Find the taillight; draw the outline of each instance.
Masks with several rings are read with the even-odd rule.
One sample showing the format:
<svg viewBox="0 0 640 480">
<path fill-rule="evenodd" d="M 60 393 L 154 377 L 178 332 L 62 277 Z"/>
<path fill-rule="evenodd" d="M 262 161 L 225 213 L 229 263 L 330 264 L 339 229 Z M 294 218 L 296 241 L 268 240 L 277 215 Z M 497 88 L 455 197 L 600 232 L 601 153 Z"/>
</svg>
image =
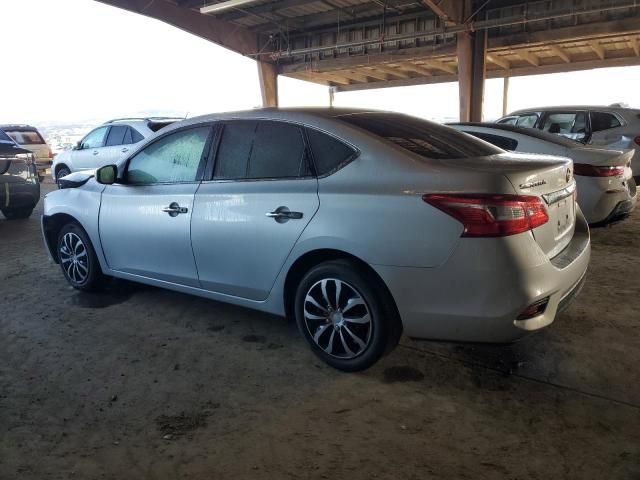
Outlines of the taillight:
<svg viewBox="0 0 640 480">
<path fill-rule="evenodd" d="M 574 166 L 574 175 L 597 177 L 608 177 L 622 175 L 624 172 L 624 166 L 597 166 L 586 164 L 579 164 L 575 163 Z"/>
<path fill-rule="evenodd" d="M 54 155 L 53 157 L 53 153 L 51 149 L 49 147 L 48 153 L 48 157 L 49 159 L 53 159 Z"/>
<path fill-rule="evenodd" d="M 423 200 L 460 221 L 464 225 L 463 237 L 496 237 L 513 235 L 531 230 L 546 223 L 549 219 L 545 206 L 541 199 L 536 196 L 525 196 L 502 194 L 429 194 L 422 196 Z"/>
</svg>

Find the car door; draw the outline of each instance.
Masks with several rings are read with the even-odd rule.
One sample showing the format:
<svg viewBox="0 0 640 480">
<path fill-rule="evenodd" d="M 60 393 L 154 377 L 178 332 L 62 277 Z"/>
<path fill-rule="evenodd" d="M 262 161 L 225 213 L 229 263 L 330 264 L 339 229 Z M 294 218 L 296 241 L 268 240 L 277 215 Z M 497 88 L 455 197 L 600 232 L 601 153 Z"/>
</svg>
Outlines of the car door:
<svg viewBox="0 0 640 480">
<path fill-rule="evenodd" d="M 105 142 L 105 146 L 101 149 L 98 161 L 96 167 L 117 163 L 120 159 L 125 158 L 128 151 L 128 147 L 123 146 L 127 132 L 129 127 L 125 125 L 111 125 L 107 134 Z"/>
<path fill-rule="evenodd" d="M 187 286 L 199 286 L 197 271 L 191 246 L 190 224 L 193 211 L 194 195 L 201 181 L 211 129 L 209 125 L 182 128 L 168 133 L 145 147 L 127 162 L 122 180 L 106 187 L 103 193 L 99 217 L 99 232 L 106 261 L 110 268 L 117 271 Z"/>
<path fill-rule="evenodd" d="M 539 128 L 544 131 L 566 137 L 581 142 L 588 142 L 590 137 L 589 119 L 586 111 L 580 110 L 575 111 L 549 111 L 544 114 L 539 124 Z"/>
<path fill-rule="evenodd" d="M 72 152 L 72 162 L 74 171 L 80 170 L 93 169 L 99 164 L 101 152 L 104 146 L 106 137 L 109 127 L 107 126 L 103 126 L 95 129 L 85 136 L 81 141 L 77 149 Z"/>
<path fill-rule="evenodd" d="M 211 291 L 256 300 L 266 299 L 279 272 L 300 235 L 319 207 L 317 178 L 312 174 L 311 164 L 302 128 L 294 124 L 265 120 L 253 121 L 235 120 L 219 125 L 217 143 L 217 153 L 210 181 L 204 181 L 196 195 L 191 227 L 193 248 L 202 287 Z"/>
</svg>

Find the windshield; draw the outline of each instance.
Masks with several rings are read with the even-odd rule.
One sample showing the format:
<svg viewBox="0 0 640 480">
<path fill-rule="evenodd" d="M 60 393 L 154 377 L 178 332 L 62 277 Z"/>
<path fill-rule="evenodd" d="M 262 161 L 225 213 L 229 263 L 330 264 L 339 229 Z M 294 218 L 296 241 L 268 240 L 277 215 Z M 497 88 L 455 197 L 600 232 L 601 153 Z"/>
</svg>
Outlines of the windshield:
<svg viewBox="0 0 640 480">
<path fill-rule="evenodd" d="M 387 113 L 360 113 L 340 116 L 339 119 L 350 124 L 361 128 L 375 135 L 383 138 L 411 152 L 424 157 L 434 159 L 452 159 L 487 156 L 497 154 L 504 153 L 504 150 L 450 128 L 435 123 L 401 114 Z"/>
</svg>

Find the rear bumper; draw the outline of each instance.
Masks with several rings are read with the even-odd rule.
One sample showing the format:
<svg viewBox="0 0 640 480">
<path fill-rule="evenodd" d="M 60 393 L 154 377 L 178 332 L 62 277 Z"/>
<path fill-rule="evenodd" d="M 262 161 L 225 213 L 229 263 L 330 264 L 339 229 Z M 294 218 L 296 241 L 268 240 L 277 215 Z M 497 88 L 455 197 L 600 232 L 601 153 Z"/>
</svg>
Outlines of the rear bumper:
<svg viewBox="0 0 640 480">
<path fill-rule="evenodd" d="M 45 160 L 36 159 L 36 167 L 38 172 L 43 172 L 51 167 L 53 163 L 53 161 L 49 159 Z"/>
<path fill-rule="evenodd" d="M 590 225 L 592 227 L 600 227 L 605 226 L 619 222 L 625 220 L 632 213 L 635 208 L 636 200 L 636 196 L 632 200 L 628 200 L 622 201 L 617 204 L 612 211 L 603 221 L 595 223 Z"/>
<path fill-rule="evenodd" d="M 588 227 L 584 216 L 579 211 L 574 235 L 568 246 L 558 255 L 550 260 L 541 251 L 530 232 L 503 238 L 472 239 L 463 237 L 447 262 L 438 268 L 410 268 L 373 265 L 391 291 L 403 322 L 404 333 L 412 337 L 457 341 L 502 343 L 514 341 L 532 331 L 540 329 L 552 323 L 561 309 L 566 308 L 579 291 L 587 270 L 590 257 L 590 240 Z M 527 306 L 544 299 L 548 299 L 545 312 L 527 320 L 516 320 Z"/>
<path fill-rule="evenodd" d="M 38 203 L 40 196 L 40 185 L 36 182 L 19 181 L 9 182 L 4 182 L 0 175 L 0 209 L 29 208 L 33 208 Z"/>
<path fill-rule="evenodd" d="M 632 212 L 635 207 L 637 199 L 636 187 L 636 183 L 632 177 L 622 182 L 617 179 L 598 179 L 583 180 L 578 189 L 578 202 L 584 213 L 590 226 L 594 227 L 606 225 L 610 223 L 622 220 Z"/>
</svg>

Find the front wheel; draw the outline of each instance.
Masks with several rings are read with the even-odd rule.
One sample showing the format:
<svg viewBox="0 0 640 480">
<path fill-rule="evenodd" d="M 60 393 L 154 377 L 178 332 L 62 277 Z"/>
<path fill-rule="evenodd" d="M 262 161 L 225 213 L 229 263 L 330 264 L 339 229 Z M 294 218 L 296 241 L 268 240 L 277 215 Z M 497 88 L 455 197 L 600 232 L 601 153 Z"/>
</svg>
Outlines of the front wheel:
<svg viewBox="0 0 640 480">
<path fill-rule="evenodd" d="M 6 219 L 11 220 L 25 219 L 29 218 L 33 211 L 33 207 L 29 207 L 25 208 L 3 209 L 2 212 L 6 218 Z"/>
<path fill-rule="evenodd" d="M 60 187 L 60 179 L 71 174 L 71 172 L 69 168 L 65 166 L 61 166 L 56 172 L 56 182 L 58 186 L 59 189 Z"/>
<path fill-rule="evenodd" d="M 316 266 L 306 274 L 300 283 L 295 297 L 295 315 L 299 329 L 310 345 L 315 354 L 332 367 L 345 371 L 359 371 L 369 368 L 397 344 L 401 332 L 400 323 L 389 295 L 385 288 L 353 262 L 342 260 L 323 263 Z"/>
<path fill-rule="evenodd" d="M 58 260 L 67 281 L 71 286 L 79 290 L 86 291 L 95 291 L 100 289 L 104 283 L 105 279 L 94 249 L 88 236 L 78 224 L 74 223 L 69 223 L 62 228 L 58 236 L 57 249 Z"/>
</svg>

